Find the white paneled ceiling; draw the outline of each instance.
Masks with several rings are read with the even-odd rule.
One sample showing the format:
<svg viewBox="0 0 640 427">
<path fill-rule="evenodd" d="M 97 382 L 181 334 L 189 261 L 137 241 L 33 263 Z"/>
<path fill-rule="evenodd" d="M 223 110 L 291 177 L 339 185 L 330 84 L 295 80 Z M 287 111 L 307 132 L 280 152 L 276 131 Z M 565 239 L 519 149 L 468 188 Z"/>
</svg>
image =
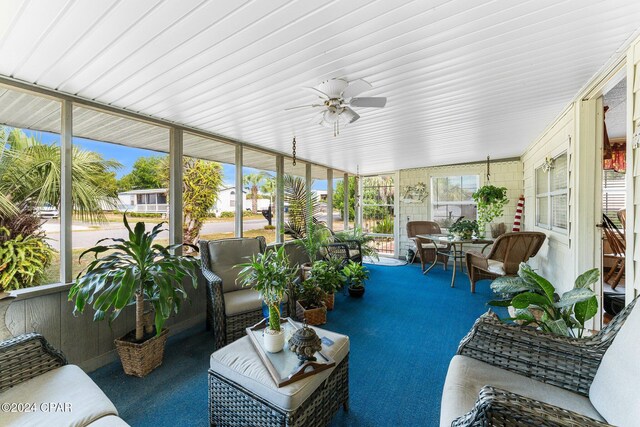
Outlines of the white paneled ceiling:
<svg viewBox="0 0 640 427">
<path fill-rule="evenodd" d="M 391 1 L 387 0 L 286 1 L 120 0 L 0 0 L 0 74 L 35 84 L 288 153 L 293 135 L 297 138 L 297 153 L 299 157 L 353 172 L 371 173 L 412 167 L 463 162 L 520 155 L 526 147 L 635 32 L 640 23 L 639 0 L 496 0 L 492 1 L 442 0 Z M 302 86 L 312 86 L 334 77 L 367 80 L 375 87 L 365 95 L 388 97 L 385 109 L 356 109 L 362 118 L 335 137 L 330 130 L 309 122 L 314 112 L 305 110 L 283 111 L 288 107 L 316 101 Z"/>
</svg>

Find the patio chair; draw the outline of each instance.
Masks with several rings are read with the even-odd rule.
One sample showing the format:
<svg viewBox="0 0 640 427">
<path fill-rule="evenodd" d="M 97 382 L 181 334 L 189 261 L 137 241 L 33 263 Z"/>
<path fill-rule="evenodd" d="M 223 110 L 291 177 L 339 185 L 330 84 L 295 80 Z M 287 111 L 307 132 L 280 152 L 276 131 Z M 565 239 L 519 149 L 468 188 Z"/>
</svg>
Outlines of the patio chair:
<svg viewBox="0 0 640 427">
<path fill-rule="evenodd" d="M 349 239 L 339 239 L 332 229 L 327 228 L 331 234 L 330 240 L 331 242 L 324 245 L 320 256 L 340 259 L 344 260 L 345 264 L 351 261 L 358 263 L 362 265 L 363 260 L 361 243 L 357 240 Z"/>
<path fill-rule="evenodd" d="M 256 324 L 263 318 L 262 301 L 259 293 L 253 289 L 241 287 L 236 281 L 240 269 L 234 266 L 248 261 L 249 257 L 265 251 L 267 245 L 263 236 L 255 238 L 236 238 L 216 240 L 200 240 L 200 247 L 202 272 L 206 281 L 207 307 L 207 330 L 212 330 L 214 337 L 214 348 L 217 349 L 245 335 L 245 328 Z M 283 316 L 288 316 L 288 298 L 287 295 L 284 304 Z"/>
<path fill-rule="evenodd" d="M 272 250 L 277 249 L 283 245 L 289 261 L 289 267 L 296 271 L 296 280 L 293 286 L 303 280 L 303 274 L 302 266 L 305 264 L 310 264 L 310 258 L 302 246 L 298 244 L 296 240 L 292 240 L 282 243 L 276 243 L 268 245 L 266 250 Z M 296 303 L 295 292 L 291 288 L 288 297 L 288 308 L 287 306 L 288 313 L 294 314 L 295 312 Z"/>
<path fill-rule="evenodd" d="M 607 215 L 603 214 L 603 219 L 602 228 L 607 241 L 611 250 L 602 254 L 604 258 L 613 260 L 613 265 L 609 270 L 603 280 L 611 286 L 611 289 L 615 289 L 618 285 L 625 271 L 626 251 L 626 246 L 624 234 L 623 234 Z"/>
<path fill-rule="evenodd" d="M 637 367 L 640 332 L 640 309 L 635 299 L 600 332 L 585 339 L 568 338 L 547 334 L 533 328 L 504 323 L 490 312 L 479 318 L 472 329 L 460 343 L 457 353 L 450 363 L 442 395 L 440 426 L 468 427 L 483 426 L 636 426 L 640 417 L 640 397 L 637 392 L 637 385 L 640 381 L 640 371 Z"/>
<path fill-rule="evenodd" d="M 428 234 L 442 234 L 439 224 L 433 221 L 408 221 L 406 226 L 408 238 L 414 243 L 414 258 L 417 256 L 420 260 L 423 272 L 427 263 L 432 263 L 436 255 L 436 249 L 431 241 L 417 237 L 417 235 Z M 449 255 L 438 254 L 437 262 L 441 262 L 445 270 L 447 269 Z M 438 243 L 437 247 L 439 251 L 450 251 L 451 244 L 442 243 Z M 409 263 L 413 263 L 413 258 Z"/>
<path fill-rule="evenodd" d="M 518 271 L 520 263 L 528 261 L 531 257 L 535 256 L 546 239 L 546 235 L 541 232 L 509 232 L 498 237 L 495 241 L 488 255 L 475 251 L 467 251 L 466 258 L 467 269 L 470 281 L 471 291 L 474 294 L 476 282 L 483 279 L 493 279 L 503 276 L 515 276 Z"/>
</svg>

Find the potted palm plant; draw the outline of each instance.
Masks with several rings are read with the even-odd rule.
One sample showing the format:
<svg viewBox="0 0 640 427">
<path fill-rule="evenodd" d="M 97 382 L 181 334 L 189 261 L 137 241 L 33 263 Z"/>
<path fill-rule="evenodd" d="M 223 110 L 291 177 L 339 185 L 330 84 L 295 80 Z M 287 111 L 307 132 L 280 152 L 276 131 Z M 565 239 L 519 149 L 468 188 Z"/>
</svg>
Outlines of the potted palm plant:
<svg viewBox="0 0 640 427">
<path fill-rule="evenodd" d="M 335 302 L 335 292 L 344 284 L 344 278 L 341 267 L 342 263 L 339 259 L 330 258 L 323 261 L 318 261 L 314 263 L 310 271 L 310 275 L 309 280 L 326 293 L 325 296 L 324 302 L 328 310 L 333 310 Z"/>
<path fill-rule="evenodd" d="M 299 283 L 297 290 L 296 313 L 298 320 L 306 320 L 309 325 L 320 325 L 326 323 L 326 317 L 327 309 L 324 302 L 326 294 L 317 284 L 314 280 L 306 280 Z"/>
<path fill-rule="evenodd" d="M 265 349 L 271 353 L 276 353 L 282 350 L 284 345 L 284 332 L 281 328 L 280 319 L 280 305 L 288 288 L 295 278 L 295 271 L 290 268 L 288 258 L 284 246 L 280 246 L 277 250 L 271 250 L 254 255 L 249 262 L 237 265 L 242 268 L 238 275 L 238 279 L 242 286 L 251 287 L 259 292 L 269 310 L 268 325 L 265 329 L 263 337 Z"/>
<path fill-rule="evenodd" d="M 132 230 L 124 214 L 123 221 L 129 233 L 129 239 L 108 238 L 98 241 L 98 245 L 85 251 L 80 255 L 80 259 L 87 254 L 93 254 L 95 259 L 78 276 L 69 293 L 69 300 L 74 300 L 74 313 L 82 313 L 87 305 L 94 305 L 94 321 L 103 320 L 109 313 L 109 321 L 113 321 L 127 305 L 136 305 L 135 330 L 116 340 L 115 344 L 126 374 L 143 377 L 162 363 L 163 353 L 168 331 L 163 325 L 173 311 L 177 313 L 187 296 L 184 286 L 185 282 L 197 287 L 198 260 L 191 256 L 182 256 L 171 254 L 176 249 L 185 245 L 197 251 L 194 246 L 183 244 L 164 246 L 153 243 L 160 232 L 165 231 L 162 223 L 156 225 L 150 232 L 146 231 L 145 224 L 139 221 Z M 154 325 L 150 325 L 145 319 L 145 305 L 152 305 L 154 313 Z M 104 241 L 112 241 L 107 245 L 99 245 Z"/>
<path fill-rule="evenodd" d="M 348 288 L 349 295 L 353 297 L 359 298 L 363 296 L 365 292 L 365 288 L 364 286 L 365 282 L 369 277 L 369 271 L 365 267 L 358 263 L 351 261 L 343 268 L 343 273 L 346 278 L 350 284 Z"/>
<path fill-rule="evenodd" d="M 311 222 L 308 226 L 308 230 L 304 236 L 296 240 L 296 243 L 302 247 L 309 257 L 310 263 L 306 263 L 301 266 L 303 272 L 303 276 L 305 279 L 309 276 L 312 265 L 319 259 L 321 247 L 327 243 L 328 236 L 326 228 L 318 224 Z"/>
<path fill-rule="evenodd" d="M 509 201 L 506 196 L 507 187 L 497 187 L 493 185 L 484 185 L 474 192 L 472 197 L 477 204 L 478 214 L 478 224 L 479 234 L 484 236 L 487 224 L 491 224 L 494 219 L 502 216 L 504 211 L 504 207 Z M 497 237 L 504 232 L 504 226 L 492 226 L 492 237 Z"/>
</svg>

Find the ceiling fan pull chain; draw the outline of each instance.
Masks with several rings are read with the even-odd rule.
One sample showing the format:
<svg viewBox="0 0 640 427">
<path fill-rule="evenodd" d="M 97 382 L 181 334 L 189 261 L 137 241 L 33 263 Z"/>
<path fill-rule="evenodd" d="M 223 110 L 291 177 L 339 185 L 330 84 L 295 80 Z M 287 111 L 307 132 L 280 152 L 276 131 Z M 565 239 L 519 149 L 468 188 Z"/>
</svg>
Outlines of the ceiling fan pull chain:
<svg viewBox="0 0 640 427">
<path fill-rule="evenodd" d="M 293 166 L 296 166 L 296 139 L 294 135 L 292 143 L 292 151 L 293 163 L 292 161 Z"/>
</svg>

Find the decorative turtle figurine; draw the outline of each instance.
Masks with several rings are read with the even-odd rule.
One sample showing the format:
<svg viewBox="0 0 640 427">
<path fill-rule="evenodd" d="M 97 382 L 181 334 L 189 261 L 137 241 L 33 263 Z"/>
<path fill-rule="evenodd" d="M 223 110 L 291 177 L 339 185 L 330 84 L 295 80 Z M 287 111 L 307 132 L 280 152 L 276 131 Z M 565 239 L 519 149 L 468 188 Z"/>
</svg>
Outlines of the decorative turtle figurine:
<svg viewBox="0 0 640 427">
<path fill-rule="evenodd" d="M 303 327 L 297 330 L 290 339 L 288 343 L 291 351 L 297 354 L 298 358 L 302 361 L 316 361 L 314 354 L 322 349 L 322 345 L 321 340 L 313 329 L 308 327 L 305 319 Z"/>
</svg>

